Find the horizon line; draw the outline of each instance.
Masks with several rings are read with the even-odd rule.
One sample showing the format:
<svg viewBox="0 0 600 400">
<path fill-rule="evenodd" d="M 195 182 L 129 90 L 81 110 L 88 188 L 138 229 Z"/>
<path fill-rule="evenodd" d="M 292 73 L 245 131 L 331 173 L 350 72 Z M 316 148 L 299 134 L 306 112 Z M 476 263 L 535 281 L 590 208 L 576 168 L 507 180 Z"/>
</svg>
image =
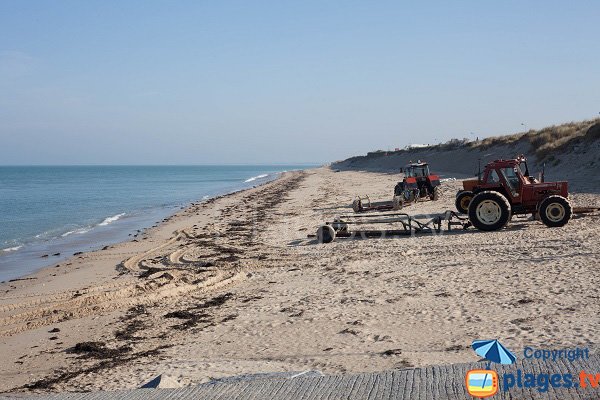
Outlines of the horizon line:
<svg viewBox="0 0 600 400">
<path fill-rule="evenodd" d="M 323 165 L 330 162 L 299 162 L 297 163 L 246 163 L 224 164 L 0 164 L 0 167 L 78 167 L 95 166 L 118 167 L 164 167 L 168 166 L 181 167 L 204 166 L 213 166 L 211 167 L 220 166 L 308 166 Z"/>
</svg>

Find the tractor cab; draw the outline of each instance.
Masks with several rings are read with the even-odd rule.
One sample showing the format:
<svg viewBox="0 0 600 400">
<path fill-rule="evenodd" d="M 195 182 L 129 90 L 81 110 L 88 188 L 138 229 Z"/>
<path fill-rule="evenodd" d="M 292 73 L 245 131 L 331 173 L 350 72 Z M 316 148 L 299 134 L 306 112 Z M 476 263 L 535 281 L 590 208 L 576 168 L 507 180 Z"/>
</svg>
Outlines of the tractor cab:
<svg viewBox="0 0 600 400">
<path fill-rule="evenodd" d="M 418 163 L 412 163 L 408 165 L 404 168 L 404 173 L 406 177 L 412 177 L 416 178 L 423 177 L 427 177 L 430 175 L 429 164 L 420 162 Z"/>
<path fill-rule="evenodd" d="M 529 183 L 524 174 L 521 168 L 521 164 L 517 158 L 513 160 L 496 160 L 486 165 L 483 176 L 477 187 L 479 190 L 488 189 L 494 189 L 506 195 L 510 198 L 520 197 L 522 187 L 525 183 Z"/>
</svg>

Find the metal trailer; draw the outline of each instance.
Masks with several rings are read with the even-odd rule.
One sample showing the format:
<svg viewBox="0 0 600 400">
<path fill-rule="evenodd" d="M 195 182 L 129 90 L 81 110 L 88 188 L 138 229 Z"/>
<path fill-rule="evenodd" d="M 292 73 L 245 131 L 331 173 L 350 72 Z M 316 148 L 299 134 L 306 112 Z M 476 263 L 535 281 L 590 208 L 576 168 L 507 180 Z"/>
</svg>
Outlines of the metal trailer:
<svg viewBox="0 0 600 400">
<path fill-rule="evenodd" d="M 441 233 L 443 221 L 447 223 L 447 230 L 452 230 L 453 227 L 459 227 L 466 230 L 470 224 L 466 217 L 459 216 L 456 212 L 448 210 L 442 214 L 430 215 L 418 217 L 409 215 L 405 213 L 369 214 L 365 215 L 346 215 L 338 217 L 322 226 L 318 228 L 316 237 L 319 243 L 327 243 L 331 242 L 337 238 L 346 238 L 361 237 L 363 238 L 405 236 L 436 234 Z M 362 226 L 377 224 L 386 224 L 393 225 L 395 228 L 378 230 L 372 229 L 361 229 Z"/>
<path fill-rule="evenodd" d="M 352 238 L 356 237 L 367 238 L 381 238 L 399 236 L 409 236 L 439 234 L 442 230 L 442 226 L 445 221 L 447 231 L 457 228 L 465 230 L 472 225 L 468 217 L 451 210 L 448 210 L 441 214 L 411 216 L 405 213 L 393 212 L 393 213 L 345 215 L 337 217 L 318 228 L 316 236 L 319 243 L 329 243 L 338 238 Z M 573 207 L 573 214 L 584 215 L 600 212 L 600 207 L 595 206 L 591 207 Z M 394 229 L 360 229 L 363 225 L 389 224 L 394 225 Z"/>
</svg>

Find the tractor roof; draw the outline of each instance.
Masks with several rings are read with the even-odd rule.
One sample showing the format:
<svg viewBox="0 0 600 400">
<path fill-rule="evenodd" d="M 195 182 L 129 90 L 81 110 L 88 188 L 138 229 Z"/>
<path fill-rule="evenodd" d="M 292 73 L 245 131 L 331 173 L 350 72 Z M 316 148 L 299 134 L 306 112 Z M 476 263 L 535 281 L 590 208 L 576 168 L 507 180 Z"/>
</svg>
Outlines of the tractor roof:
<svg viewBox="0 0 600 400">
<path fill-rule="evenodd" d="M 420 160 L 416 162 L 409 162 L 406 167 L 418 167 L 427 166 L 428 164 L 427 162 L 423 162 Z"/>
<path fill-rule="evenodd" d="M 486 167 L 494 168 L 503 167 L 512 167 L 520 165 L 522 162 L 526 162 L 526 158 L 524 156 L 520 155 L 515 159 L 509 159 L 505 160 L 503 159 L 498 159 L 488 163 Z"/>
</svg>

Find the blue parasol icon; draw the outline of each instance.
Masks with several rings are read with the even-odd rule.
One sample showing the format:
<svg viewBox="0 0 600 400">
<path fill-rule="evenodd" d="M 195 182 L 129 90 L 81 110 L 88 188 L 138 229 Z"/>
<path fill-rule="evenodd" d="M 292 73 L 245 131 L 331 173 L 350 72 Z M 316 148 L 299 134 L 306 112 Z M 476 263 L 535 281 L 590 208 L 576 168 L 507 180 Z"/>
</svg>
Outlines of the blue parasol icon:
<svg viewBox="0 0 600 400">
<path fill-rule="evenodd" d="M 492 362 L 503 364 L 513 364 L 516 360 L 516 356 L 505 347 L 497 340 L 476 340 L 472 342 L 472 347 L 477 354 L 488 361 L 485 369 L 489 369 Z M 483 379 L 481 388 L 485 387 L 487 380 L 489 374 L 486 373 Z"/>
<path fill-rule="evenodd" d="M 489 361 L 488 368 L 491 362 L 503 364 L 512 364 L 516 361 L 516 356 L 505 347 L 497 340 L 476 340 L 472 342 L 472 347 L 477 354 L 482 357 Z"/>
</svg>

